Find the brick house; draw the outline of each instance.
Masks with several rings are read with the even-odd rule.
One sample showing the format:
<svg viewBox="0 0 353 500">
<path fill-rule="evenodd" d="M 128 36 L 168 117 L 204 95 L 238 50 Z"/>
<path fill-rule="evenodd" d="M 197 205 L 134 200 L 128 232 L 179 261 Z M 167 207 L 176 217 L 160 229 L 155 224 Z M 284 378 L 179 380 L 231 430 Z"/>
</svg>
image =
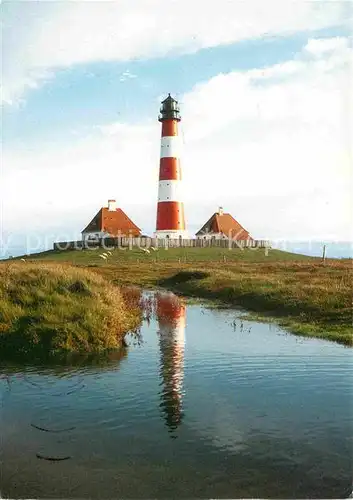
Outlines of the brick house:
<svg viewBox="0 0 353 500">
<path fill-rule="evenodd" d="M 252 239 L 248 231 L 235 220 L 231 214 L 224 212 L 221 206 L 218 211 L 212 215 L 212 216 L 196 234 L 197 239 L 221 239 L 244 240 L 252 240 Z"/>
<path fill-rule="evenodd" d="M 108 200 L 108 207 L 102 207 L 81 233 L 83 241 L 106 237 L 129 237 L 127 236 L 137 237 L 141 236 L 141 231 L 124 212 L 121 208 L 116 208 L 116 200 Z"/>
</svg>

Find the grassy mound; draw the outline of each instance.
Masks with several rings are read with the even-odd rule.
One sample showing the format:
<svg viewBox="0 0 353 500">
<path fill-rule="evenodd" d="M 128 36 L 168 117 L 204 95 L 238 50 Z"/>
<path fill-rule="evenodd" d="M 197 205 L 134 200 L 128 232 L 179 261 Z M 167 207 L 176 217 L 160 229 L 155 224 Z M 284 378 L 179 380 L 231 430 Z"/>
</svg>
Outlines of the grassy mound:
<svg viewBox="0 0 353 500">
<path fill-rule="evenodd" d="M 178 284 L 185 283 L 189 282 L 193 280 L 202 280 L 210 277 L 210 273 L 201 271 L 194 270 L 181 271 L 170 277 L 160 281 L 160 286 L 165 286 Z"/>
<path fill-rule="evenodd" d="M 57 354 L 65 352 L 99 352 L 120 347 L 125 334 L 139 326 L 141 316 L 135 300 L 131 305 L 127 303 L 128 297 L 123 297 L 119 289 L 95 273 L 67 265 L 39 263 L 12 263 L 0 266 L 0 353 L 37 354 Z"/>
</svg>

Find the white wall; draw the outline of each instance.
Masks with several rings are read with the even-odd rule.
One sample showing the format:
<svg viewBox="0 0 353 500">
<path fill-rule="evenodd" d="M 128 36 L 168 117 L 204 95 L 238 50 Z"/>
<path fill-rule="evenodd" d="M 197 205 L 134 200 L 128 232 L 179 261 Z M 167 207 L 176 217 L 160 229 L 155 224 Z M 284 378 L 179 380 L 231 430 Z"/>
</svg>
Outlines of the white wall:
<svg viewBox="0 0 353 500">
<path fill-rule="evenodd" d="M 179 230 L 171 231 L 165 230 L 155 231 L 155 237 L 159 239 L 167 239 L 165 238 L 174 239 L 179 239 L 180 237 L 183 239 L 188 239 L 189 237 L 188 232 L 185 230 Z"/>
<path fill-rule="evenodd" d="M 109 233 L 107 233 L 102 231 L 100 232 L 88 232 L 82 233 L 82 240 L 84 241 L 88 240 L 92 240 L 101 238 L 105 237 L 109 237 Z"/>
<path fill-rule="evenodd" d="M 207 233 L 203 235 L 197 235 L 196 238 L 198 239 L 202 239 L 209 240 L 214 239 L 218 240 L 223 239 L 229 239 L 222 233 Z"/>
</svg>

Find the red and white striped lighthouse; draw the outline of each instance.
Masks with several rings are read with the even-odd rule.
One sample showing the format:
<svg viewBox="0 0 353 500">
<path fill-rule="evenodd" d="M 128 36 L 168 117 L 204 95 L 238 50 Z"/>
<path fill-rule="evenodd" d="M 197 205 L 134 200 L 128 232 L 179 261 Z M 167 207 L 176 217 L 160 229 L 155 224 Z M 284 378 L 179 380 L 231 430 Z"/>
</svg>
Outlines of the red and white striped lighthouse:
<svg viewBox="0 0 353 500">
<path fill-rule="evenodd" d="M 156 238 L 169 238 L 174 239 L 187 237 L 185 225 L 184 207 L 182 199 L 181 182 L 181 170 L 180 163 L 181 141 L 178 132 L 178 124 L 181 120 L 178 102 L 169 95 L 163 102 L 160 111 L 159 120 L 162 124 L 160 164 L 159 181 L 157 213 L 156 232 Z"/>
</svg>

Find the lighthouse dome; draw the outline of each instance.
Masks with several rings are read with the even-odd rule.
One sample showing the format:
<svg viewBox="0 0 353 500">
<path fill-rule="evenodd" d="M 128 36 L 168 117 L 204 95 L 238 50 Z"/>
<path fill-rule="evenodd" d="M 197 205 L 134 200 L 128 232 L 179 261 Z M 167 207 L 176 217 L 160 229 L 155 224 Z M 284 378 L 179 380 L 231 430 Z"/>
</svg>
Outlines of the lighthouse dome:
<svg viewBox="0 0 353 500">
<path fill-rule="evenodd" d="M 181 120 L 180 113 L 180 109 L 178 103 L 179 102 L 172 97 L 171 97 L 170 93 L 169 93 L 167 98 L 162 101 L 160 110 L 159 121 L 170 120 L 175 120 L 179 121 Z"/>
</svg>

